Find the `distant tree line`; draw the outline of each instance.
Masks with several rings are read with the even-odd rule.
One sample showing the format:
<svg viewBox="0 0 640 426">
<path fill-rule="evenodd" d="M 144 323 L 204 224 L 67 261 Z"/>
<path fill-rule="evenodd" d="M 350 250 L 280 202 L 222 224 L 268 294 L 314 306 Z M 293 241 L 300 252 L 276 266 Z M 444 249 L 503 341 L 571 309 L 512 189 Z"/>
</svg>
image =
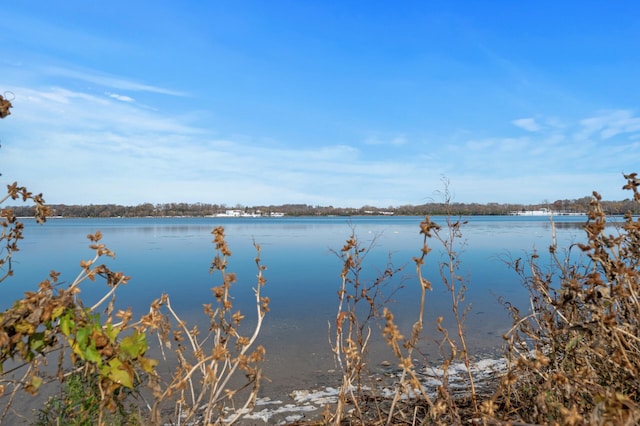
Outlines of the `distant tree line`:
<svg viewBox="0 0 640 426">
<path fill-rule="evenodd" d="M 506 215 L 514 211 L 533 210 L 548 208 L 556 212 L 586 213 L 592 197 L 584 197 L 579 199 L 569 200 L 558 200 L 553 202 L 528 205 L 520 204 L 489 203 L 485 204 L 475 203 L 450 203 L 448 207 L 441 203 L 429 203 L 418 205 L 404 205 L 396 207 L 391 206 L 383 208 L 371 206 L 365 206 L 358 208 L 350 208 L 301 204 L 291 204 L 260 206 L 245 206 L 237 205 L 232 207 L 222 204 L 192 203 L 173 203 L 157 204 L 145 203 L 134 206 L 128 206 L 113 204 L 68 205 L 62 204 L 50 205 L 54 216 L 65 217 L 175 217 L 185 216 L 194 217 L 204 217 L 223 213 L 228 210 L 238 210 L 249 213 L 269 215 L 273 212 L 282 213 L 288 216 L 322 216 L 393 215 L 418 216 L 447 214 L 447 207 L 452 215 Z M 640 214 L 640 206 L 629 199 L 619 201 L 603 201 L 602 204 L 607 214 L 622 215 L 629 211 L 635 214 Z M 19 218 L 33 216 L 32 207 L 14 205 L 13 210 Z"/>
</svg>

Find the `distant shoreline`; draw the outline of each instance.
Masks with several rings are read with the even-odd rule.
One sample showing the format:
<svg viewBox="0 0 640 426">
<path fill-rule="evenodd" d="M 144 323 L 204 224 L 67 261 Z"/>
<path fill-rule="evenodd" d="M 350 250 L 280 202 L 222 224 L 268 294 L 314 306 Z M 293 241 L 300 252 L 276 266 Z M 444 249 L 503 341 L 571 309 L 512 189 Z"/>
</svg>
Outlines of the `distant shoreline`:
<svg viewBox="0 0 640 426">
<path fill-rule="evenodd" d="M 238 217 L 211 215 L 204 216 L 200 215 L 173 215 L 132 216 L 48 216 L 46 220 L 85 219 L 189 219 L 219 219 L 235 221 L 239 221 L 253 219 L 279 219 L 283 220 L 301 218 L 367 218 L 367 217 L 380 219 L 407 218 L 421 218 L 425 216 L 438 217 L 444 217 L 448 216 L 444 214 L 408 215 L 370 215 L 357 214 L 353 215 L 285 215 L 276 217 L 272 216 L 242 216 Z M 503 218 L 540 219 L 547 218 L 551 219 L 562 218 L 586 218 L 587 214 L 577 213 L 571 214 L 535 215 L 494 214 L 492 215 L 482 214 L 468 214 L 464 215 L 452 214 L 451 217 L 482 217 Z M 34 219 L 34 216 L 15 216 L 20 220 L 27 220 Z M 612 217 L 622 217 L 623 215 L 612 214 L 607 216 Z"/>
<path fill-rule="evenodd" d="M 472 203 L 430 203 L 419 205 L 410 205 L 381 207 L 365 206 L 358 208 L 325 206 L 301 204 L 289 204 L 262 206 L 240 206 L 230 207 L 223 204 L 188 203 L 173 203 L 157 204 L 145 203 L 133 206 L 126 206 L 113 204 L 83 205 L 47 204 L 52 212 L 52 217 L 112 217 L 219 217 L 226 218 L 260 217 L 343 216 L 347 217 L 356 216 L 442 216 L 507 216 L 511 215 L 524 216 L 584 216 L 588 213 L 592 200 L 591 196 L 573 200 L 558 200 L 553 202 L 527 205 L 511 203 L 488 203 L 484 204 Z M 640 205 L 630 199 L 619 201 L 601 201 L 601 205 L 607 215 L 623 215 L 629 212 L 635 215 L 640 214 Z M 33 206 L 7 206 L 19 217 L 33 217 Z"/>
</svg>

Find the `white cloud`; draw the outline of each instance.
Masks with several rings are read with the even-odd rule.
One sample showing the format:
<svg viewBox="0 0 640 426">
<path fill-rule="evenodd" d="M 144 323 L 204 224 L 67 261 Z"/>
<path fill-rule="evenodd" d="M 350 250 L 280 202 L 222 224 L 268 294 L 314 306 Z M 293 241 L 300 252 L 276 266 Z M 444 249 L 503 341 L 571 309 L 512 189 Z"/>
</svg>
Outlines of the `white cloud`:
<svg viewBox="0 0 640 426">
<path fill-rule="evenodd" d="M 90 70 L 82 71 L 60 67 L 51 66 L 44 67 L 42 71 L 48 75 L 59 76 L 71 79 L 84 81 L 111 88 L 116 89 L 132 91 L 147 92 L 175 96 L 188 96 L 183 92 L 137 82 L 124 78 L 105 74 Z"/>
<path fill-rule="evenodd" d="M 274 147 L 248 136 L 241 139 L 216 135 L 215 130 L 195 126 L 188 115 L 178 115 L 173 111 L 163 112 L 138 105 L 133 99 L 116 91 L 86 92 L 60 87 L 37 89 L 11 84 L 14 100 L 13 115 L 3 121 L 2 179 L 28 184 L 31 190 L 44 193 L 47 200 L 54 203 L 77 203 L 206 202 L 249 205 L 258 204 L 303 203 L 342 206 L 419 204 L 440 188 L 442 174 L 449 178 L 457 201 L 538 202 L 543 199 L 578 198 L 598 189 L 609 199 L 620 195 L 619 171 L 633 171 L 640 162 L 637 141 L 621 140 L 620 135 L 636 136 L 639 120 L 627 111 L 598 115 L 561 126 L 539 126 L 534 118 L 517 120 L 521 127 L 538 128 L 537 132 L 516 138 L 500 136 L 472 139 L 465 133 L 454 138 L 461 143 L 430 137 L 428 145 L 408 144 L 404 132 L 369 138 L 366 143 L 390 147 L 383 155 L 373 155 L 347 144 L 327 143 L 313 146 L 281 141 Z M 608 144 L 568 137 L 581 130 L 608 137 Z"/>
<path fill-rule="evenodd" d="M 530 132 L 536 132 L 540 130 L 541 130 L 541 126 L 538 124 L 534 118 L 520 118 L 522 119 L 517 119 L 512 121 L 512 125 L 513 124 L 518 127 Z"/>
<path fill-rule="evenodd" d="M 152 135 L 164 132 L 168 132 L 180 134 L 192 134 L 201 130 L 183 123 L 179 117 L 174 115 L 167 115 L 137 106 L 131 103 L 114 101 L 112 97 L 105 97 L 57 87 L 38 90 L 29 88 L 13 86 L 12 91 L 15 97 L 13 103 L 16 114 L 15 120 L 43 124 L 43 129 L 32 129 L 36 132 L 49 128 L 50 132 L 63 131 L 80 134 L 92 130 L 100 130 L 106 132 L 118 132 L 122 134 L 140 134 L 147 131 Z"/>
<path fill-rule="evenodd" d="M 603 112 L 598 115 L 581 120 L 580 123 L 581 128 L 574 136 L 579 139 L 586 139 L 595 134 L 604 139 L 609 139 L 618 135 L 631 133 L 630 137 L 632 137 L 640 131 L 640 117 L 634 116 L 633 112 L 628 110 L 613 110 L 615 111 Z"/>
<path fill-rule="evenodd" d="M 134 102 L 135 100 L 131 97 L 114 93 L 106 92 L 106 95 L 114 99 L 124 102 Z"/>
<path fill-rule="evenodd" d="M 302 148 L 296 146 L 273 149 L 251 140 L 240 142 L 228 139 L 216 139 L 206 130 L 190 125 L 180 117 L 168 116 L 115 99 L 59 88 L 40 90 L 16 87 L 14 105 L 16 112 L 6 123 L 12 137 L 6 140 L 4 175 L 10 179 L 26 178 L 35 183 L 34 190 L 44 192 L 48 201 L 56 203 L 115 203 L 136 204 L 142 202 L 196 201 L 253 204 L 286 202 L 327 203 L 336 205 L 369 204 L 393 194 L 390 185 L 408 185 L 413 179 L 410 173 L 414 166 L 390 161 L 361 161 L 359 150 L 347 145 L 330 145 Z M 57 169 L 65 172 L 51 172 Z"/>
</svg>

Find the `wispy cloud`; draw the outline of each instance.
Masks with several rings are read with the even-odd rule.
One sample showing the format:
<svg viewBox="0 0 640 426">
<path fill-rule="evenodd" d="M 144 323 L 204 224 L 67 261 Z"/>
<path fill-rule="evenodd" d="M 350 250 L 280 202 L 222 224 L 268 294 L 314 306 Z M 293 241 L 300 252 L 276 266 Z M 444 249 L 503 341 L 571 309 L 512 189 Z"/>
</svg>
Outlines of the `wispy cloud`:
<svg viewBox="0 0 640 426">
<path fill-rule="evenodd" d="M 138 92 L 146 92 L 183 97 L 188 95 L 181 91 L 165 88 L 143 83 L 120 77 L 89 70 L 82 70 L 51 66 L 43 67 L 42 72 L 49 75 L 63 77 L 93 83 L 108 88 Z"/>
<path fill-rule="evenodd" d="M 517 119 L 512 121 L 513 124 L 518 127 L 530 132 L 535 132 L 540 131 L 541 127 L 536 121 L 534 118 L 520 118 L 522 119 Z"/>
<path fill-rule="evenodd" d="M 255 204 L 303 203 L 344 206 L 417 204 L 432 196 L 434 190 L 441 189 L 441 176 L 448 176 L 458 201 L 536 202 L 589 195 L 592 190 L 600 190 L 610 198 L 621 196 L 619 172 L 633 170 L 640 162 L 640 151 L 637 138 L 640 133 L 640 119 L 628 110 L 608 111 L 572 121 L 564 117 L 546 117 L 542 114 L 510 121 L 528 133 L 518 136 L 497 134 L 482 138 L 472 137 L 474 130 L 419 138 L 409 132 L 380 132 L 360 141 L 326 141 L 321 144 L 305 145 L 296 140 L 265 144 L 253 135 L 240 138 L 219 134 L 217 130 L 195 121 L 189 111 L 166 111 L 140 104 L 132 94 L 145 92 L 182 97 L 182 92 L 83 71 L 61 70 L 69 83 L 19 85 L 9 81 L 14 97 L 14 114 L 3 122 L 2 172 L 4 176 L 29 185 L 32 190 L 44 193 L 48 201 L 56 203 L 113 203 L 170 202 L 174 201 Z M 101 90 L 78 89 L 77 81 L 99 83 Z"/>
<path fill-rule="evenodd" d="M 124 95 L 114 93 L 106 92 L 106 95 L 114 99 L 124 102 L 132 102 L 136 101 L 132 97 Z"/>
<path fill-rule="evenodd" d="M 187 134 L 202 131 L 184 124 L 175 116 L 152 111 L 145 107 L 140 107 L 128 102 L 120 102 L 122 99 L 57 87 L 38 89 L 12 86 L 15 98 L 14 105 L 16 110 L 20 112 L 15 119 L 19 121 L 38 122 L 49 127 L 48 132 L 53 132 L 60 130 L 82 133 L 88 130 L 118 130 L 124 133 L 139 134 L 143 132 L 159 133 L 164 132 L 173 132 Z M 48 131 L 43 129 L 32 129 L 36 132 Z"/>
<path fill-rule="evenodd" d="M 448 177 L 459 200 L 485 202 L 493 201 L 536 202 L 546 199 L 576 198 L 587 195 L 593 190 L 610 191 L 612 197 L 619 194 L 619 172 L 640 164 L 640 152 L 637 141 L 616 138 L 623 133 L 633 135 L 636 118 L 624 110 L 602 116 L 580 120 L 562 130 L 550 127 L 522 137 L 497 137 L 465 140 L 463 144 L 431 143 L 428 157 L 420 150 L 412 156 L 373 158 L 364 157 L 358 148 L 343 144 L 327 144 L 300 148 L 296 145 L 266 146 L 249 137 L 242 140 L 215 137 L 212 131 L 192 124 L 184 117 L 167 115 L 112 96 L 102 96 L 56 87 L 44 90 L 18 87 L 14 89 L 15 114 L 4 123 L 11 137 L 3 139 L 4 175 L 17 179 L 26 177 L 36 191 L 45 193 L 50 202 L 136 204 L 142 202 L 200 201 L 233 204 L 275 204 L 289 202 L 346 206 L 377 205 L 383 206 L 422 202 L 441 186 L 441 175 Z M 603 145 L 584 137 L 575 138 L 571 135 L 586 128 L 593 129 L 590 133 L 617 143 Z M 402 135 L 384 139 L 387 145 L 413 149 Z"/>
<path fill-rule="evenodd" d="M 601 113 L 595 116 L 583 119 L 579 122 L 581 127 L 576 134 L 576 138 L 584 139 L 596 134 L 603 139 L 608 139 L 621 134 L 627 134 L 631 137 L 637 136 L 640 131 L 640 117 L 635 116 L 633 112 L 629 110 L 616 110 Z"/>
<path fill-rule="evenodd" d="M 106 97 L 60 88 L 41 90 L 16 87 L 14 106 L 17 113 L 6 123 L 13 136 L 3 153 L 9 164 L 3 171 L 5 175 L 19 178 L 29 169 L 28 180 L 35 183 L 38 192 L 44 192 L 50 202 L 104 203 L 111 202 L 135 204 L 140 202 L 203 201 L 252 204 L 256 203 L 293 202 L 341 204 L 368 204 L 382 200 L 388 204 L 398 200 L 392 197 L 393 191 L 384 191 L 381 185 L 404 185 L 410 183 L 412 166 L 386 161 L 375 162 L 360 160 L 358 149 L 347 145 L 327 145 L 304 148 L 293 147 L 271 148 L 250 140 L 241 142 L 213 137 L 210 131 L 187 123 L 180 117 L 168 116 L 110 96 Z"/>
</svg>

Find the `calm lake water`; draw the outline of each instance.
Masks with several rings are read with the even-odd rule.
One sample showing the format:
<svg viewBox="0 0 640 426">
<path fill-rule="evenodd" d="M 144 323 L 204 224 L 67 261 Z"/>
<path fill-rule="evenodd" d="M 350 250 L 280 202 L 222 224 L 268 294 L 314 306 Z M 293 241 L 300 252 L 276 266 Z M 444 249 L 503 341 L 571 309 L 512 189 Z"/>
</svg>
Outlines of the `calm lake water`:
<svg viewBox="0 0 640 426">
<path fill-rule="evenodd" d="M 423 217 L 356 217 L 286 218 L 150 218 L 128 219 L 52 219 L 42 226 L 27 220 L 21 250 L 14 255 L 15 276 L 1 284 L 0 306 L 4 309 L 25 291 L 33 288 L 53 270 L 61 272 L 61 281 L 71 282 L 78 273 L 80 260 L 93 258 L 86 235 L 101 229 L 104 243 L 116 253 L 116 260 L 104 260 L 112 269 L 125 272 L 132 279 L 118 294 L 119 307 L 131 306 L 137 315 L 145 313 L 151 301 L 164 293 L 169 293 L 174 308 L 190 322 L 203 321 L 202 304 L 214 301 L 210 289 L 220 283 L 219 275 L 209 275 L 209 267 L 214 254 L 211 231 L 215 226 L 224 225 L 231 252 L 229 271 L 237 272 L 238 282 L 233 289 L 235 305 L 245 313 L 247 325 L 255 320 L 255 309 L 251 306 L 256 274 L 254 241 L 262 246 L 262 262 L 267 268 L 263 275 L 268 279 L 263 294 L 271 299 L 270 311 L 264 323 L 260 341 L 267 349 L 266 374 L 274 381 L 266 386 L 272 390 L 307 387 L 340 379 L 329 371 L 335 368 L 328 340 L 327 327 L 335 321 L 342 263 L 333 250 L 339 250 L 353 230 L 364 246 L 373 245 L 363 265 L 365 278 L 374 279 L 390 259 L 395 267 L 406 267 L 401 273 L 395 274 L 392 284 L 405 286 L 396 293 L 389 305 L 405 335 L 409 334 L 411 325 L 417 318 L 420 291 L 412 258 L 419 255 L 423 244 L 418 228 Z M 471 217 L 463 228 L 463 237 L 457 247 L 462 262 L 461 273 L 468 285 L 465 302 L 471 307 L 465 324 L 473 353 L 488 354 L 501 346 L 503 334 L 510 326 L 505 308 L 497 301 L 501 298 L 527 310 L 527 293 L 516 275 L 504 262 L 504 257 L 519 258 L 535 249 L 541 254 L 543 265 L 551 238 L 551 225 L 546 217 Z M 422 272 L 433 282 L 434 290 L 428 294 L 426 320 L 431 325 L 437 316 L 450 316 L 450 297 L 439 278 L 437 267 L 443 249 L 433 241 L 433 249 Z M 587 217 L 557 217 L 558 242 L 561 247 L 585 239 L 581 227 Z M 87 306 L 105 292 L 104 283 L 85 282 L 81 296 Z M 437 331 L 426 326 L 423 352 L 437 358 Z M 388 358 L 384 345 L 373 342 L 371 359 L 376 362 Z"/>
</svg>

